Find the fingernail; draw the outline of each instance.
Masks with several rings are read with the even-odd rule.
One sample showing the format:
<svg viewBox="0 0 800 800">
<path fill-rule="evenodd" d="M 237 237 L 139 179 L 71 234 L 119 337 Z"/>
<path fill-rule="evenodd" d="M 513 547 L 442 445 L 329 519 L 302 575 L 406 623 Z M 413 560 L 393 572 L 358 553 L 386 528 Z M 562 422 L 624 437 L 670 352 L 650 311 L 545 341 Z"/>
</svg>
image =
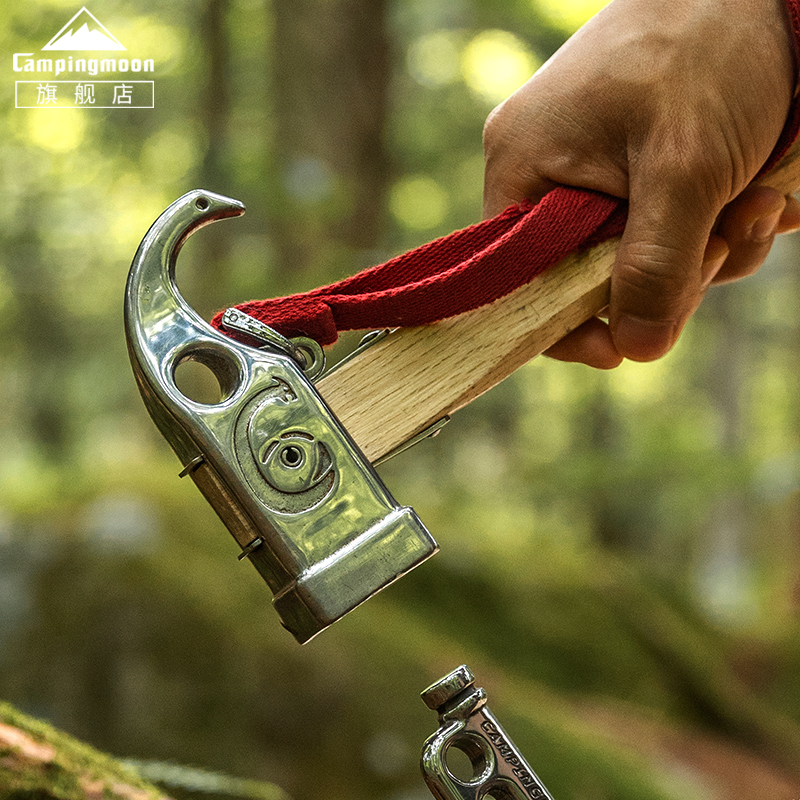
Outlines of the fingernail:
<svg viewBox="0 0 800 800">
<path fill-rule="evenodd" d="M 667 353 L 674 343 L 676 332 L 676 324 L 671 321 L 648 320 L 633 316 L 622 316 L 617 323 L 614 333 L 614 342 L 618 351 L 627 358 L 638 361 L 648 361 L 657 359 Z"/>
<path fill-rule="evenodd" d="M 782 213 L 782 209 L 776 211 L 771 214 L 756 221 L 750 230 L 748 238 L 755 242 L 759 242 L 768 240 L 776 234 L 777 228 L 781 218 Z"/>
</svg>

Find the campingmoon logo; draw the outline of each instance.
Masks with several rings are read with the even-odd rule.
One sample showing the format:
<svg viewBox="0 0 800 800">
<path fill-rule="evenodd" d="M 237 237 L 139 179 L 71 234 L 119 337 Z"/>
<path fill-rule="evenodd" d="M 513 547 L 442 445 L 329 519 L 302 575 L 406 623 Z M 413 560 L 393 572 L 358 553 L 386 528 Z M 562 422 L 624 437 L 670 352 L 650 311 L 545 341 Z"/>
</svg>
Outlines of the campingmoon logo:
<svg viewBox="0 0 800 800">
<path fill-rule="evenodd" d="M 12 57 L 12 70 L 30 79 L 15 81 L 16 108 L 46 107 L 51 108 L 154 108 L 154 80 L 141 80 L 142 73 L 153 73 L 156 67 L 152 58 L 131 57 L 123 43 L 84 6 L 41 48 L 41 54 L 27 53 L 14 53 Z M 80 80 L 50 80 L 51 77 L 68 76 Z"/>
</svg>

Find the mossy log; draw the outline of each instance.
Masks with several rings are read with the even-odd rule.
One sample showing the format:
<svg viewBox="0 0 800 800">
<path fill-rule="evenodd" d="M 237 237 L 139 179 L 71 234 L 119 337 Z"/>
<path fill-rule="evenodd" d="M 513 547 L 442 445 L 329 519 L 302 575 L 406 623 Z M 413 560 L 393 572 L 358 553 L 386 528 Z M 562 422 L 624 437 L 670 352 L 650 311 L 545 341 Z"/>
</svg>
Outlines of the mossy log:
<svg viewBox="0 0 800 800">
<path fill-rule="evenodd" d="M 129 767 L 45 723 L 25 715 L 6 703 L 0 703 L 0 798 L 51 800 L 169 800 L 160 790 L 144 781 Z"/>
</svg>

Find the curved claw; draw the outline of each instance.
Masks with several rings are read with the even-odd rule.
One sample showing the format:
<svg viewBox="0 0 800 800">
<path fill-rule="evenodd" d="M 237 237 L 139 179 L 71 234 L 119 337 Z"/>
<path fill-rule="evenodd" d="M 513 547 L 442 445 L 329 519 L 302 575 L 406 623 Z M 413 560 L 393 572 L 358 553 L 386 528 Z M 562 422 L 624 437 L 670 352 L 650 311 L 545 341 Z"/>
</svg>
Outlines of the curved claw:
<svg viewBox="0 0 800 800">
<path fill-rule="evenodd" d="M 175 282 L 175 266 L 178 252 L 187 238 L 202 227 L 218 220 L 242 215 L 245 210 L 244 205 L 237 200 L 202 190 L 195 190 L 184 195 L 168 207 L 153 224 L 140 244 L 130 269 L 125 293 L 125 326 L 129 352 L 135 376 L 148 409 L 165 437 L 167 429 L 175 437 L 176 427 L 167 410 L 170 406 L 168 397 L 174 389 L 174 369 L 194 344 L 202 343 L 199 357 L 215 374 L 223 391 L 237 380 L 238 367 L 231 359 L 228 340 L 197 315 L 181 295 Z M 188 440 L 180 451 L 191 452 Z"/>
<path fill-rule="evenodd" d="M 153 328 L 163 326 L 163 318 L 177 313 L 205 333 L 213 330 L 191 308 L 182 297 L 175 282 L 175 264 L 179 250 L 188 237 L 204 226 L 221 219 L 238 216 L 244 213 L 246 207 L 237 200 L 203 190 L 195 190 L 184 195 L 172 204 L 159 216 L 142 241 L 132 263 L 126 289 L 125 307 L 126 327 L 131 342 L 146 338 L 151 346 L 149 334 Z"/>
</svg>

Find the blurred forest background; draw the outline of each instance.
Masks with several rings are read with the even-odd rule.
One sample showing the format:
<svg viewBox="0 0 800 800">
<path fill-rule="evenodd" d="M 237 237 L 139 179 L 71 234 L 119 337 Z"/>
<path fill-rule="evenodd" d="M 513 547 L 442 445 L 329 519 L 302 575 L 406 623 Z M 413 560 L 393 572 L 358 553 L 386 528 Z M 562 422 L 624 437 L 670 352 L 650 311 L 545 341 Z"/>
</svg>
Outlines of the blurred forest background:
<svg viewBox="0 0 800 800">
<path fill-rule="evenodd" d="M 800 276 L 797 238 L 783 239 L 758 277 L 712 291 L 675 351 L 657 364 L 627 364 L 609 374 L 540 358 L 457 416 L 441 435 L 380 468 L 395 497 L 416 509 L 442 546 L 440 554 L 303 648 L 280 628 L 267 589 L 193 485 L 178 478 L 179 463 L 150 422 L 133 383 L 122 333 L 122 298 L 129 262 L 148 225 L 181 193 L 200 186 L 244 200 L 248 214 L 198 233 L 181 254 L 178 278 L 185 295 L 204 316 L 233 303 L 313 288 L 479 219 L 482 183 L 481 131 L 487 113 L 531 74 L 603 1 L 587 0 L 105 0 L 89 8 L 131 52 L 156 59 L 154 110 L 15 109 L 11 53 L 37 52 L 79 8 L 73 0 L 4 0 L 0 20 L 0 188 L 0 697 L 117 756 L 184 765 L 276 783 L 297 800 L 421 800 L 429 796 L 416 766 L 422 743 L 438 723 L 417 697 L 422 688 L 465 662 L 488 690 L 491 706 L 557 800 L 726 800 L 733 797 L 794 798 L 800 796 L 800 507 Z"/>
</svg>

